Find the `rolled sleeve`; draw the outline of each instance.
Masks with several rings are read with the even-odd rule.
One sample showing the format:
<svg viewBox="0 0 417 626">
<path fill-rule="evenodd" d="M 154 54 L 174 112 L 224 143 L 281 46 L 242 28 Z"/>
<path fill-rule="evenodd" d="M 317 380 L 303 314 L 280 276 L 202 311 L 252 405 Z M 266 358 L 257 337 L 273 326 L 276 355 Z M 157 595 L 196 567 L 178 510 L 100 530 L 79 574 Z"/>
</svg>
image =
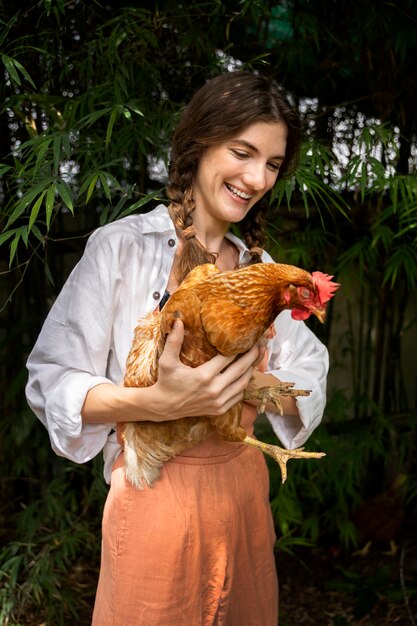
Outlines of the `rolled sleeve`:
<svg viewBox="0 0 417 626">
<path fill-rule="evenodd" d="M 83 463 L 93 458 L 103 449 L 111 429 L 111 424 L 83 424 L 81 416 L 81 410 L 86 396 L 89 390 L 99 384 L 112 382 L 105 378 L 95 377 L 82 373 L 73 373 L 66 378 L 49 394 L 45 404 L 46 425 L 48 430 L 52 448 L 59 455 L 78 463 Z"/>
<path fill-rule="evenodd" d="M 98 454 L 103 448 L 112 429 L 112 424 L 84 424 L 80 414 L 87 394 L 90 389 L 102 383 L 115 383 L 107 375 L 108 356 L 111 349 L 112 320 L 115 301 L 117 297 L 117 274 L 115 279 L 107 272 L 103 257 L 109 254 L 108 250 L 93 238 L 81 260 L 72 273 L 51 310 L 27 362 L 29 377 L 26 389 L 26 395 L 29 405 L 48 431 L 52 447 L 55 453 L 78 463 L 86 462 Z"/>
<path fill-rule="evenodd" d="M 299 416 L 280 414 L 269 411 L 266 413 L 274 431 L 281 442 L 287 448 L 292 449 L 303 445 L 321 421 L 326 403 L 326 381 L 329 363 L 327 349 L 303 322 L 296 321 L 292 319 L 289 311 L 284 311 L 277 319 L 275 324 L 276 336 L 272 342 L 270 357 L 267 371 L 283 382 L 293 382 L 297 389 L 311 390 L 310 396 L 296 396 L 296 400 Z"/>
</svg>

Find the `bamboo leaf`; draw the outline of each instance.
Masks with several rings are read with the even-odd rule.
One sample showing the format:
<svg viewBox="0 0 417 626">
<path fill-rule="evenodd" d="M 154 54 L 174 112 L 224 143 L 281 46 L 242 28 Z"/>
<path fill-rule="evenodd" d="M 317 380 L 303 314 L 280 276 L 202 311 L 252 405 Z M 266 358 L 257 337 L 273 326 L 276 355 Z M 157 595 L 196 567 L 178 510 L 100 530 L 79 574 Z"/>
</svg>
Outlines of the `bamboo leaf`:
<svg viewBox="0 0 417 626">
<path fill-rule="evenodd" d="M 41 183 L 24 194 L 15 207 L 15 208 L 8 220 L 6 225 L 6 229 L 21 216 L 27 207 L 43 190 L 45 186 L 45 182 Z"/>
<path fill-rule="evenodd" d="M 122 195 L 116 206 L 113 209 L 112 215 L 119 215 L 123 207 L 128 199 L 129 195 L 126 191 Z M 100 217 L 100 224 L 103 225 L 109 221 L 111 221 L 111 217 L 108 221 L 108 216 L 110 209 L 108 205 L 103 211 Z"/>
<path fill-rule="evenodd" d="M 79 189 L 78 194 L 81 195 L 86 191 L 89 186 L 92 179 L 95 175 L 99 175 L 95 172 L 93 172 L 85 178 L 81 185 Z"/>
<path fill-rule="evenodd" d="M 51 185 L 47 191 L 46 198 L 46 219 L 47 229 L 49 230 L 51 219 L 52 214 L 54 206 L 56 188 L 54 183 L 53 185 Z"/>
<path fill-rule="evenodd" d="M 111 214 L 109 220 L 110 222 L 116 219 L 119 219 L 128 215 L 145 205 L 152 200 L 163 194 L 164 188 L 162 188 L 154 192 L 145 196 L 138 201 L 134 203 L 118 214 L 116 212 L 116 208 Z"/>
<path fill-rule="evenodd" d="M 19 86 L 21 85 L 21 81 L 19 76 L 14 66 L 14 60 L 6 55 L 2 54 L 1 56 L 2 60 L 11 80 L 17 84 Z"/>
<path fill-rule="evenodd" d="M 44 238 L 36 224 L 34 224 L 32 228 L 32 232 L 41 243 L 44 244 Z"/>
<path fill-rule="evenodd" d="M 20 62 L 15 59 L 13 59 L 14 66 L 18 69 L 27 81 L 32 85 L 35 90 L 37 88 L 36 87 L 32 79 L 26 70 Z"/>
<path fill-rule="evenodd" d="M 92 178 L 90 184 L 89 183 L 86 199 L 86 203 L 88 203 L 91 197 L 97 182 L 98 178 L 98 173 L 96 173 Z"/>
<path fill-rule="evenodd" d="M 46 193 L 48 193 L 47 192 L 46 188 L 40 195 L 39 197 L 36 201 L 32 208 L 29 220 L 29 223 L 27 231 L 29 233 L 33 226 L 38 216 L 40 208 Z"/>
<path fill-rule="evenodd" d="M 105 173 L 101 172 L 99 174 L 100 181 L 102 186 L 106 197 L 110 200 L 111 200 L 111 194 L 106 177 Z"/>
<path fill-rule="evenodd" d="M 45 163 L 45 156 L 48 149 L 51 141 L 48 137 L 48 139 L 42 141 L 39 148 L 37 157 L 35 167 L 33 171 L 33 179 L 37 179 L 36 178 L 40 169 Z"/>
<path fill-rule="evenodd" d="M 95 111 L 85 116 L 79 120 L 78 125 L 83 126 L 90 126 L 96 122 L 97 120 L 106 115 L 112 111 L 112 107 L 106 107 Z"/>
<path fill-rule="evenodd" d="M 19 11 L 7 22 L 6 22 L 0 19 L 0 24 L 4 27 L 0 33 L 0 46 L 2 46 L 5 40 L 9 34 L 11 27 L 15 24 L 18 19 L 19 15 Z"/>
<path fill-rule="evenodd" d="M 15 228 L 17 229 L 8 230 L 8 231 L 1 234 L 0 235 L 0 247 L 4 243 L 9 239 L 15 235 L 20 229 Z"/>
<path fill-rule="evenodd" d="M 106 224 L 108 220 L 108 216 L 110 209 L 110 205 L 107 205 L 103 210 L 100 215 L 100 226 L 102 226 Z"/>
<path fill-rule="evenodd" d="M 6 173 L 12 169 L 11 166 L 6 165 L 4 164 L 0 164 L 0 176 L 4 175 Z"/>
<path fill-rule="evenodd" d="M 21 228 L 16 232 L 15 237 L 11 243 L 10 249 L 9 262 L 9 268 L 10 268 L 14 259 L 19 241 L 21 237 L 22 233 L 22 228 Z"/>
<path fill-rule="evenodd" d="M 71 154 L 71 147 L 68 133 L 62 133 L 61 137 L 62 145 L 62 150 L 66 158 L 69 158 Z"/>
<path fill-rule="evenodd" d="M 28 247 L 28 243 L 29 231 L 27 227 L 25 227 L 22 231 L 22 239 L 24 243 L 26 248 Z"/>
<path fill-rule="evenodd" d="M 131 102 L 130 102 L 126 104 L 126 108 L 127 107 L 138 115 L 143 117 L 144 115 L 144 113 L 139 109 L 137 105 Z"/>
<path fill-rule="evenodd" d="M 361 198 L 363 202 L 364 200 L 365 194 L 367 186 L 368 175 L 367 174 L 367 166 L 365 162 L 362 163 L 360 178 L 360 188 Z"/>
<path fill-rule="evenodd" d="M 61 135 L 59 134 L 54 137 L 53 146 L 54 171 L 55 175 L 58 176 L 59 174 L 59 168 L 61 156 Z"/>
<path fill-rule="evenodd" d="M 124 107 L 123 106 L 122 114 L 123 112 L 124 117 L 130 121 L 131 121 L 132 118 L 131 113 L 128 108 Z"/>
<path fill-rule="evenodd" d="M 44 268 L 45 274 L 49 283 L 53 286 L 55 285 L 53 277 L 48 264 L 46 261 L 44 264 Z"/>
<path fill-rule="evenodd" d="M 120 184 L 116 178 L 109 173 L 107 172 L 105 172 L 106 179 L 108 183 L 112 185 L 115 189 L 119 189 L 120 190 L 122 188 Z"/>
<path fill-rule="evenodd" d="M 114 109 L 111 114 L 110 117 L 107 128 L 106 135 L 105 145 L 108 147 L 112 134 L 114 124 L 116 120 L 119 115 L 119 111 L 116 109 Z"/>
<path fill-rule="evenodd" d="M 398 279 L 406 277 L 409 288 L 414 288 L 417 283 L 417 252 L 412 246 L 406 245 L 401 245 L 395 249 L 393 253 L 389 258 L 385 267 L 383 283 L 384 284 L 390 283 L 392 289 L 395 287 Z"/>
<path fill-rule="evenodd" d="M 67 183 L 61 179 L 56 182 L 56 187 L 57 191 L 64 203 L 73 214 L 74 208 L 71 191 Z"/>
</svg>

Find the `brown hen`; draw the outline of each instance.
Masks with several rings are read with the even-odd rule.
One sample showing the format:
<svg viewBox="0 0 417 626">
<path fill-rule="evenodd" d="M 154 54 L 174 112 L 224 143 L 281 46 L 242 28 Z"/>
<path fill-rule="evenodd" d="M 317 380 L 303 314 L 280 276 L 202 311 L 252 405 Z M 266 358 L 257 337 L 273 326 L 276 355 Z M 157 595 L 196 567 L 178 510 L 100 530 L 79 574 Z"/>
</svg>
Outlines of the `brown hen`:
<svg viewBox="0 0 417 626">
<path fill-rule="evenodd" d="M 324 321 L 326 304 L 339 286 L 328 276 L 319 272 L 310 273 L 296 267 L 282 264 L 264 264 L 260 263 L 231 271 L 220 271 L 212 264 L 201 265 L 193 269 L 160 311 L 149 314 L 139 321 L 127 362 L 127 368 L 124 382 L 125 386 L 147 387 L 155 383 L 158 376 L 158 361 L 175 319 L 180 318 L 184 324 L 185 336 L 180 355 L 181 360 L 186 366 L 197 367 L 219 353 L 226 356 L 239 355 L 245 352 L 261 339 L 281 311 L 291 308 L 293 319 L 303 320 L 314 314 L 320 321 Z M 320 458 L 324 453 L 307 453 L 303 449 L 287 450 L 261 442 L 248 436 L 240 424 L 243 403 L 238 403 L 222 416 L 200 416 L 160 422 L 146 421 L 126 423 L 124 429 L 126 474 L 129 481 L 137 487 L 152 486 L 159 476 L 161 466 L 170 459 L 185 450 L 193 447 L 217 433 L 226 441 L 245 443 L 261 449 L 275 458 L 280 465 L 283 483 L 286 477 L 286 463 L 289 458 Z M 270 399 L 282 413 L 279 395 L 309 395 L 309 390 L 295 390 L 290 382 L 276 385 L 245 393 L 244 399 L 261 399 L 261 411 Z"/>
</svg>

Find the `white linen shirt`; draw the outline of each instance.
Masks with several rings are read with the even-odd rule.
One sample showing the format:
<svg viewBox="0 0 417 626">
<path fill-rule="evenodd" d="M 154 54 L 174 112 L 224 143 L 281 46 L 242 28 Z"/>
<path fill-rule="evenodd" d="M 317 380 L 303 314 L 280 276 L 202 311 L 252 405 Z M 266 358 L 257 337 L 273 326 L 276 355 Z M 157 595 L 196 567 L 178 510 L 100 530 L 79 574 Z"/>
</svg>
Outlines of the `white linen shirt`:
<svg viewBox="0 0 417 626">
<path fill-rule="evenodd" d="M 112 465 L 121 450 L 114 431 L 116 424 L 82 424 L 81 411 L 87 392 L 100 383 L 123 384 L 126 361 L 138 319 L 156 308 L 165 291 L 177 246 L 175 229 L 166 207 L 160 205 L 147 214 L 128 216 L 98 229 L 90 237 L 83 255 L 66 282 L 49 313 L 27 363 L 29 373 L 26 394 L 29 405 L 47 429 L 55 453 L 78 463 L 87 462 L 103 450 L 105 480 L 110 483 Z M 289 311 L 283 311 L 276 320 L 276 337 L 269 342 L 269 359 L 267 371 L 281 380 L 294 382 L 297 388 L 313 390 L 310 396 L 296 398 L 300 418 L 268 412 L 267 417 L 284 447 L 293 448 L 302 445 L 321 421 L 325 403 L 328 356 L 326 348 L 302 322 L 292 320 Z M 241 240 L 228 232 L 228 237 L 239 249 L 239 263 L 247 263 L 250 259 L 249 252 Z M 268 254 L 264 253 L 263 262 L 273 262 Z M 122 413 L 115 421 L 123 421 Z"/>
</svg>

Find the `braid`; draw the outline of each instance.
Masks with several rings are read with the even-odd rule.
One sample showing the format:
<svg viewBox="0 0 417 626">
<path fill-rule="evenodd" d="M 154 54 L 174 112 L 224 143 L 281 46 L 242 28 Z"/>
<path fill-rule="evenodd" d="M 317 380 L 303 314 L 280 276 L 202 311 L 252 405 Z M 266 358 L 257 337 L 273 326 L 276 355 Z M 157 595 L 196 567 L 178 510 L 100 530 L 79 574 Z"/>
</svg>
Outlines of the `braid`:
<svg viewBox="0 0 417 626">
<path fill-rule="evenodd" d="M 168 195 L 171 200 L 169 207 L 173 215 L 174 223 L 184 234 L 184 241 L 182 249 L 178 259 L 178 264 L 176 274 L 176 278 L 180 284 L 191 270 L 198 265 L 206 263 L 215 263 L 216 255 L 208 251 L 198 239 L 193 224 L 193 219 L 192 215 L 196 207 L 192 194 L 192 188 L 189 184 L 182 193 L 180 186 L 171 182 L 167 190 Z"/>
<path fill-rule="evenodd" d="M 262 198 L 250 211 L 243 220 L 241 224 L 242 235 L 251 255 L 251 264 L 261 262 L 261 258 L 266 241 L 265 219 L 268 208 L 268 202 L 266 198 Z"/>
</svg>

